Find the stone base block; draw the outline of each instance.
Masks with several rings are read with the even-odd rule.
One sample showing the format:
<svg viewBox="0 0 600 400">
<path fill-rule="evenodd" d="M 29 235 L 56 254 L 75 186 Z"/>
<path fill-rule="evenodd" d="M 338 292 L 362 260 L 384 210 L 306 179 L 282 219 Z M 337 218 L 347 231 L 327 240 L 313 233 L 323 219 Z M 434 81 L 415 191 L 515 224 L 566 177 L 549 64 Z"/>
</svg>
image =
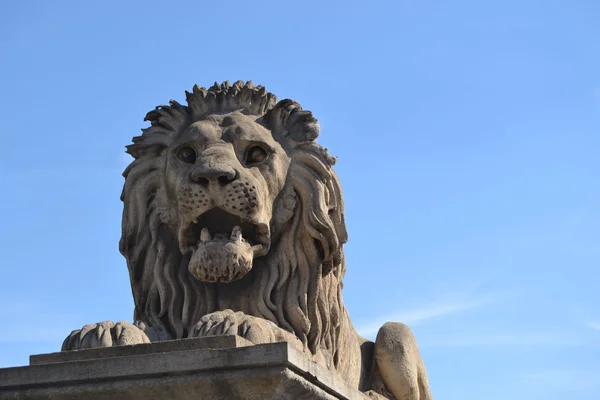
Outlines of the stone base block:
<svg viewBox="0 0 600 400">
<path fill-rule="evenodd" d="M 56 400 L 79 399 L 99 400 L 138 399 L 195 399 L 341 399 L 362 400 L 369 399 L 364 394 L 347 386 L 336 374 L 315 363 L 299 351 L 286 343 L 251 345 L 243 339 L 235 336 L 216 337 L 182 340 L 31 356 L 30 366 L 0 369 L 0 399 L 49 399 Z"/>
</svg>

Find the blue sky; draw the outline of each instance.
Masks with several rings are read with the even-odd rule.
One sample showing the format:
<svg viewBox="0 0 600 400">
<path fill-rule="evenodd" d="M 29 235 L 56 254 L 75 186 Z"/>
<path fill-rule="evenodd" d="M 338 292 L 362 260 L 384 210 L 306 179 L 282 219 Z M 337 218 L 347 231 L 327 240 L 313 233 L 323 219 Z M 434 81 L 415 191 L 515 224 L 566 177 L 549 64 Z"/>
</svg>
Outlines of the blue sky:
<svg viewBox="0 0 600 400">
<path fill-rule="evenodd" d="M 3 2 L 0 6 L 0 105 L 4 116 L 0 131 L 4 150 L 0 159 L 0 208 L 3 218 L 0 234 L 0 366 L 26 365 L 28 354 L 58 351 L 65 335 L 84 324 L 105 320 L 131 320 L 133 308 L 125 262 L 118 252 L 122 206 L 119 197 L 123 182 L 121 172 L 129 161 L 123 152 L 131 137 L 139 133 L 146 112 L 170 99 L 182 100 L 194 83 L 206 86 L 217 80 L 254 80 L 282 98 L 291 97 L 313 112 L 322 125 L 320 142 L 339 158 L 337 169 L 344 189 L 349 240 L 346 249 L 348 268 L 344 290 L 345 302 L 358 331 L 373 339 L 379 326 L 387 320 L 403 321 L 413 327 L 426 363 L 434 396 L 439 400 L 600 398 L 600 187 L 597 180 L 600 174 L 600 4 L 597 0 L 401 1 L 208 2 L 68 1 Z"/>
</svg>

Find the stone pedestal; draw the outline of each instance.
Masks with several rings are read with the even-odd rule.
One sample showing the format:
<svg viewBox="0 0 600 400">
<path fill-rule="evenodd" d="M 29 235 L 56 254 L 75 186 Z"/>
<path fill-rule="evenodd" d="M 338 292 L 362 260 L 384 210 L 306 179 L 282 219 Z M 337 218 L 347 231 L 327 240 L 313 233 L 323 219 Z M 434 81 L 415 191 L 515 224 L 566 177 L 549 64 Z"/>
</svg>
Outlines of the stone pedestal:
<svg viewBox="0 0 600 400">
<path fill-rule="evenodd" d="M 311 399 L 341 399 L 364 400 L 369 398 L 356 390 L 348 387 L 340 377 L 312 361 L 299 351 L 286 343 L 251 345 L 245 340 L 235 336 L 222 336 L 196 339 L 190 339 L 129 346 L 84 350 L 31 356 L 30 366 L 0 369 L 0 399 L 87 399 L 91 400 L 144 399 Z"/>
</svg>

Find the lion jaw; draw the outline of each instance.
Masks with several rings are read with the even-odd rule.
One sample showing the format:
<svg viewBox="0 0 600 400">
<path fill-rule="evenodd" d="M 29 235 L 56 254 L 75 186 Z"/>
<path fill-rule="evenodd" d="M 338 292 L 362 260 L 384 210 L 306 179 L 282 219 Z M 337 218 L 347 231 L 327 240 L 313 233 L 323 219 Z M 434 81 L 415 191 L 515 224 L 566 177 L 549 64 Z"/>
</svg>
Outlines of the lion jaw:
<svg viewBox="0 0 600 400">
<path fill-rule="evenodd" d="M 230 282 L 241 278 L 251 270 L 255 258 L 266 255 L 269 250 L 271 242 L 269 225 L 265 223 L 253 222 L 219 208 L 214 208 L 197 217 L 195 222 L 184 224 L 179 231 L 179 238 L 180 248 L 183 254 L 189 254 L 188 271 L 197 279 L 203 282 Z"/>
<path fill-rule="evenodd" d="M 202 241 L 198 243 L 197 249 L 193 252 L 188 265 L 189 272 L 197 279 L 204 282 L 230 282 L 239 279 L 245 275 L 251 270 L 254 254 L 248 242 L 234 239 L 230 240 L 216 239 L 208 241 Z"/>
</svg>

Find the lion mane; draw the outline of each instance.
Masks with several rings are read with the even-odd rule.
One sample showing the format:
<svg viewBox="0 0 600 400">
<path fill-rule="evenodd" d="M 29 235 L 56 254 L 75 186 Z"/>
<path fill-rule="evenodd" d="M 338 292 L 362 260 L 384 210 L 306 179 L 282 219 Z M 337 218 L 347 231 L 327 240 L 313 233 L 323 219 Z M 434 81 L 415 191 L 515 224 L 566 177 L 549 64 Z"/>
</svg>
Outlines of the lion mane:
<svg viewBox="0 0 600 400">
<path fill-rule="evenodd" d="M 232 85 L 228 82 L 206 89 L 195 85 L 192 93 L 186 92 L 187 106 L 172 101 L 149 112 L 145 119 L 152 124 L 126 148 L 134 160 L 123 173 L 125 182 L 121 198 L 124 205 L 120 250 L 127 260 L 135 306 L 134 318 L 152 327 L 160 340 L 184 338 L 201 317 L 234 302 L 232 291 L 223 290 L 224 286 L 238 283 L 204 283 L 192 277 L 187 268 L 189 260 L 178 248 L 176 234 L 168 227 L 177 211 L 165 188 L 166 151 L 179 131 L 209 115 L 238 111 L 258 118 L 256 122 L 268 129 L 276 140 L 287 143 L 288 155 L 291 161 L 284 189 L 276 201 L 271 221 L 274 239 L 268 255 L 254 259 L 254 268 L 241 280 L 247 282 L 247 298 L 239 303 L 239 311 L 271 321 L 283 329 L 295 334 L 312 353 L 325 349 L 329 353 L 335 366 L 341 368 L 346 362 L 338 350 L 344 347 L 349 339 L 350 322 L 342 300 L 342 281 L 345 271 L 345 261 L 342 246 L 347 241 L 343 202 L 339 180 L 332 168 L 336 160 L 322 147 L 315 142 L 319 132 L 317 121 L 296 102 L 289 100 L 279 101 L 263 87 L 239 81 Z"/>
</svg>

